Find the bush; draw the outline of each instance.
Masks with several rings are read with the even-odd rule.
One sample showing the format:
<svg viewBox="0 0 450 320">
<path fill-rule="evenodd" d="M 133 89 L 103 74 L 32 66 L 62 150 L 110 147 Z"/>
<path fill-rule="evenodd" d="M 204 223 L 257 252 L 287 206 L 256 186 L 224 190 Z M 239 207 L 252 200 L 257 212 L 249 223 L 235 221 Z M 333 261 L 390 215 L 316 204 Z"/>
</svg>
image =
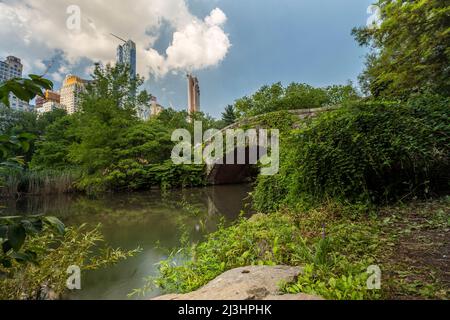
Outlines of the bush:
<svg viewBox="0 0 450 320">
<path fill-rule="evenodd" d="M 41 234 L 29 238 L 23 248 L 24 252 L 30 251 L 36 253 L 37 260 L 33 263 L 22 263 L 14 262 L 12 267 L 7 269 L 0 266 L 0 300 L 12 300 L 25 299 L 29 300 L 46 299 L 42 289 L 47 288 L 58 296 L 66 291 L 67 270 L 69 266 L 79 266 L 81 270 L 94 270 L 123 260 L 136 254 L 140 250 L 126 251 L 105 246 L 97 247 L 105 240 L 97 227 L 89 231 L 84 224 L 76 228 L 67 228 L 64 236 L 60 236 L 48 228 Z"/>
<path fill-rule="evenodd" d="M 176 165 L 169 161 L 159 164 L 143 164 L 131 159 L 120 161 L 117 165 L 113 165 L 101 175 L 85 176 L 77 185 L 78 188 L 89 192 L 116 191 L 130 191 L 147 190 L 153 187 L 157 187 L 164 189 L 191 187 L 199 187 L 205 185 L 205 168 L 201 165 Z"/>
<path fill-rule="evenodd" d="M 450 151 L 450 131 L 448 111 L 450 99 L 430 95 L 414 97 L 406 104 L 370 102 L 354 104 L 331 112 L 323 113 L 314 119 L 308 120 L 302 128 L 294 131 L 286 141 L 282 141 L 280 173 L 274 177 L 260 177 L 254 194 L 255 208 L 264 212 L 275 210 L 284 205 L 296 206 L 299 202 L 308 203 L 320 202 L 329 197 L 336 198 L 353 203 L 386 203 L 407 197 L 420 196 L 429 196 L 448 187 L 450 167 L 449 157 Z"/>
</svg>

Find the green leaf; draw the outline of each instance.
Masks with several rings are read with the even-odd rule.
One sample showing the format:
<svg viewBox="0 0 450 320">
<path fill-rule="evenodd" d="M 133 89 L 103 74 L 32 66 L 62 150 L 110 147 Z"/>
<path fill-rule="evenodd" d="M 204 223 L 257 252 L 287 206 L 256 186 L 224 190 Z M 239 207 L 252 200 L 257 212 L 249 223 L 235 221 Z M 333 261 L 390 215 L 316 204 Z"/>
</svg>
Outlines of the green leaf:
<svg viewBox="0 0 450 320">
<path fill-rule="evenodd" d="M 1 260 L 0 258 L 0 263 L 2 264 L 4 268 L 10 268 L 12 267 L 12 263 L 10 259 L 6 258 L 2 258 Z"/>
<path fill-rule="evenodd" d="M 53 89 L 53 82 L 47 79 L 45 79 L 40 76 L 34 74 L 30 74 L 29 77 L 29 78 L 33 80 L 34 84 L 35 83 L 41 87 L 49 90 Z"/>
<path fill-rule="evenodd" d="M 62 235 L 66 234 L 65 233 L 65 226 L 58 218 L 50 216 L 43 218 L 44 222 L 45 222 L 55 229 Z"/>
<path fill-rule="evenodd" d="M 35 262 L 37 257 L 36 253 L 35 253 L 31 251 L 27 251 L 23 253 L 19 252 L 14 252 L 9 255 L 11 258 L 16 260 L 17 262 L 22 263 L 31 262 Z"/>
<path fill-rule="evenodd" d="M 25 132 L 26 133 L 22 133 L 17 136 L 18 138 L 22 139 L 26 139 L 31 140 L 36 138 L 36 136 L 34 134 Z"/>
<path fill-rule="evenodd" d="M 23 245 L 25 241 L 26 236 L 26 232 L 24 227 L 20 225 L 11 225 L 13 226 L 9 226 L 8 233 L 8 239 L 7 243 L 9 243 L 12 249 L 16 250 L 14 251 L 19 251 Z"/>
<path fill-rule="evenodd" d="M 43 223 L 41 219 L 36 219 L 34 220 L 22 220 L 21 223 L 22 225 L 25 229 L 27 234 L 36 234 L 42 231 L 43 227 Z"/>
<path fill-rule="evenodd" d="M 20 100 L 27 101 L 31 100 L 31 94 L 20 84 L 11 80 L 6 84 L 9 91 L 13 93 L 16 97 L 20 99 Z"/>
<path fill-rule="evenodd" d="M 1 225 L 0 228 L 0 238 L 6 239 L 8 231 L 8 226 L 4 225 Z"/>
<path fill-rule="evenodd" d="M 2 249 L 4 254 L 7 254 L 12 248 L 11 244 L 8 240 L 2 243 Z"/>
</svg>

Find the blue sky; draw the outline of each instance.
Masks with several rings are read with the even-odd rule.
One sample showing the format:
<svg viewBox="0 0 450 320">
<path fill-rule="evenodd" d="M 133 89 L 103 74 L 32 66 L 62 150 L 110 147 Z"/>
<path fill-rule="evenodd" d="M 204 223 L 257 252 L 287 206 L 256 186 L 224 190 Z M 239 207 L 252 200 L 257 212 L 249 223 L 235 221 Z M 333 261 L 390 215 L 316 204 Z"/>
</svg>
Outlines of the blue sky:
<svg viewBox="0 0 450 320">
<path fill-rule="evenodd" d="M 25 72 L 41 73 L 52 60 L 52 66 L 47 75 L 58 89 L 64 76 L 69 73 L 87 77 L 94 62 L 99 61 L 106 62 L 115 60 L 115 49 L 119 42 L 108 34 L 114 32 L 125 38 L 132 38 L 138 45 L 138 71 L 148 79 L 143 87 L 156 96 L 162 105 L 179 109 L 186 108 L 187 98 L 186 71 L 191 71 L 199 78 L 201 89 L 201 110 L 219 118 L 225 106 L 246 95 L 250 95 L 264 85 L 281 81 L 284 85 L 294 81 L 318 86 L 346 83 L 350 80 L 356 83 L 363 68 L 366 49 L 359 47 L 351 35 L 351 29 L 356 26 L 365 25 L 369 17 L 367 9 L 374 0 L 146 0 L 133 0 L 134 5 L 130 6 L 131 1 L 111 0 L 58 0 L 0 0 L 0 59 L 12 54 L 20 57 L 25 65 Z M 67 8 L 74 4 L 79 6 L 82 17 L 81 30 L 74 31 L 67 28 Z"/>
<path fill-rule="evenodd" d="M 196 16 L 204 16 L 215 7 L 220 7 L 229 18 L 224 28 L 229 35 L 232 46 L 223 62 L 217 66 L 195 72 L 200 81 L 202 94 L 201 100 L 202 110 L 214 116 L 220 116 L 222 109 L 236 99 L 254 92 L 263 85 L 281 81 L 284 85 L 293 82 L 302 82 L 317 86 L 324 86 L 334 84 L 344 84 L 349 80 L 357 82 L 357 77 L 363 69 L 366 50 L 358 46 L 351 35 L 351 29 L 356 26 L 364 25 L 368 17 L 366 10 L 373 1 L 351 0 L 324 0 L 318 1 L 280 0 L 253 0 L 237 1 L 233 0 L 211 1 L 189 0 L 188 5 Z M 146 87 L 159 98 L 160 102 L 165 105 L 181 106 L 186 104 L 186 82 L 183 76 L 170 74 L 157 81 L 148 81 Z"/>
</svg>

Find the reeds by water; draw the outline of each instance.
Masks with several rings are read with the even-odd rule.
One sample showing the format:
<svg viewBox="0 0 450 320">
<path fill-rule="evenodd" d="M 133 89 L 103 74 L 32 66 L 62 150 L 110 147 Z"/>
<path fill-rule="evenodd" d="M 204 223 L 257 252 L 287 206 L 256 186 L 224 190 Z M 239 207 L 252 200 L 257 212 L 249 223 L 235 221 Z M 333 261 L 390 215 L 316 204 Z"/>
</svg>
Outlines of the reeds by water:
<svg viewBox="0 0 450 320">
<path fill-rule="evenodd" d="M 33 171 L 11 172 L 3 175 L 0 187 L 0 197 L 15 197 L 20 194 L 37 195 L 47 195 L 69 193 L 75 191 L 74 187 L 74 183 L 78 180 L 80 176 L 79 172 L 72 170 L 59 171 L 53 170 L 47 170 L 43 171 Z"/>
</svg>

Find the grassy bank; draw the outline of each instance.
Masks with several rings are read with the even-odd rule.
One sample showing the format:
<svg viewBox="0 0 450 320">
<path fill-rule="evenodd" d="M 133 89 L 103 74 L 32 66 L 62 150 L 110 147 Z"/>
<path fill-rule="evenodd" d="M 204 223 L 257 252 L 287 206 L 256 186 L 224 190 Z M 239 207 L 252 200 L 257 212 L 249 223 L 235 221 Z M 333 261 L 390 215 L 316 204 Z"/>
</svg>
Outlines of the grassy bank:
<svg viewBox="0 0 450 320">
<path fill-rule="evenodd" d="M 305 271 L 296 283 L 280 284 L 283 291 L 290 293 L 300 292 L 320 295 L 328 299 L 447 298 L 449 291 L 447 265 L 449 242 L 448 233 L 449 227 L 450 197 L 439 200 L 384 207 L 377 210 L 368 210 L 364 208 L 344 206 L 331 202 L 311 210 L 278 212 L 240 220 L 229 228 L 222 227 L 203 242 L 195 245 L 187 245 L 176 251 L 166 260 L 160 263 L 160 277 L 149 279 L 147 288 L 156 286 L 170 292 L 189 292 L 199 288 L 222 273 L 233 268 L 249 265 L 282 265 L 303 266 Z M 382 272 L 382 290 L 367 290 L 367 268 L 372 265 L 378 265 Z"/>
</svg>

